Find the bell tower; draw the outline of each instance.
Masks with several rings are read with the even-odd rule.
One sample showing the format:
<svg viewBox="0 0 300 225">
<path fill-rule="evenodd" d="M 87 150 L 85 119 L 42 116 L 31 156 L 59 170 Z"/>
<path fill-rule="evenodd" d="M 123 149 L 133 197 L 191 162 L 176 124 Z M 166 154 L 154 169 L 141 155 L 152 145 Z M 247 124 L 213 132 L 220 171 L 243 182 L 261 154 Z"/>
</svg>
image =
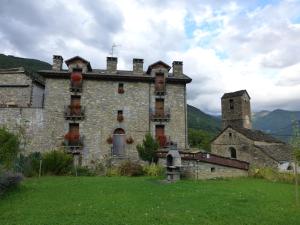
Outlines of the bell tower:
<svg viewBox="0 0 300 225">
<path fill-rule="evenodd" d="M 226 93 L 224 94 L 221 99 L 222 115 L 222 129 L 224 129 L 228 126 L 244 128 L 251 129 L 252 127 L 251 114 L 250 97 L 246 90 L 235 91 L 237 92 Z"/>
</svg>

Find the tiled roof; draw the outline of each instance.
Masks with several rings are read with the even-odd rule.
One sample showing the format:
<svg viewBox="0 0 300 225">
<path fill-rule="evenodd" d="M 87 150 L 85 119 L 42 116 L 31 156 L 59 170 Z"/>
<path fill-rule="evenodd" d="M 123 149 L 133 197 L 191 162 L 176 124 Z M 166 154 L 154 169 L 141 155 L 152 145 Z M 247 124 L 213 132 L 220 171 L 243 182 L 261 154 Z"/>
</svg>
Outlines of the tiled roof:
<svg viewBox="0 0 300 225">
<path fill-rule="evenodd" d="M 222 99 L 227 98 L 237 97 L 242 96 L 246 93 L 248 96 L 250 100 L 250 97 L 247 91 L 245 90 L 240 90 L 235 92 L 225 93 L 222 97 Z"/>
</svg>

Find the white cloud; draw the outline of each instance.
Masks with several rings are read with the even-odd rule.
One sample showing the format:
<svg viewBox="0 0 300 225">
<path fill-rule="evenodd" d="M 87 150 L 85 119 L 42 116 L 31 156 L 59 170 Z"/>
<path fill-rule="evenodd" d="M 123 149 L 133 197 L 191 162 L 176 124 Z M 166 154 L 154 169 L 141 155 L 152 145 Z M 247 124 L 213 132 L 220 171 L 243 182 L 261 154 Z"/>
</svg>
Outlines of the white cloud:
<svg viewBox="0 0 300 225">
<path fill-rule="evenodd" d="M 65 59 L 78 54 L 90 61 L 93 68 L 105 68 L 105 58 L 109 53 L 112 43 L 120 45 L 115 49 L 115 53 L 119 58 L 118 68 L 123 69 L 131 69 L 132 57 L 145 58 L 145 67 L 157 60 L 162 60 L 170 64 L 175 60 L 184 60 L 184 72 L 192 77 L 193 81 L 188 87 L 188 102 L 207 112 L 214 113 L 220 112 L 220 98 L 224 92 L 247 89 L 252 98 L 252 106 L 254 110 L 282 108 L 300 110 L 300 81 L 299 77 L 300 71 L 300 26 L 299 19 L 300 5 L 299 1 L 280 1 L 276 3 L 269 2 L 263 5 L 256 5 L 251 1 L 231 1 L 193 0 L 189 1 L 173 0 L 162 1 L 127 0 L 115 1 L 101 0 L 89 2 L 78 0 L 72 2 L 66 1 L 50 1 L 42 2 L 33 0 L 24 2 L 13 0 L 0 0 L 2 4 L 0 10 L 0 52 L 51 61 L 52 54 L 61 54 Z M 188 22 L 192 27 L 187 27 Z"/>
</svg>

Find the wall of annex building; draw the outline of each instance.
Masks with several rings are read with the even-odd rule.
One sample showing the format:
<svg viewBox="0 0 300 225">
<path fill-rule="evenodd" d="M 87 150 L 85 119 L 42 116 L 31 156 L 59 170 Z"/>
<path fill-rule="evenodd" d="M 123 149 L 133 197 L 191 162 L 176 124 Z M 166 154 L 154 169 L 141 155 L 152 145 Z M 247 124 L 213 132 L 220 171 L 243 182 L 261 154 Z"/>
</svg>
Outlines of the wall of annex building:
<svg viewBox="0 0 300 225">
<path fill-rule="evenodd" d="M 30 105 L 31 91 L 31 84 L 32 82 L 30 78 L 23 73 L 19 72 L 10 72 L 4 73 L 6 72 L 1 72 L 0 83 L 1 84 L 0 89 L 0 104 L 2 107 L 8 105 L 6 104 L 14 105 L 20 107 L 27 107 Z"/>
</svg>

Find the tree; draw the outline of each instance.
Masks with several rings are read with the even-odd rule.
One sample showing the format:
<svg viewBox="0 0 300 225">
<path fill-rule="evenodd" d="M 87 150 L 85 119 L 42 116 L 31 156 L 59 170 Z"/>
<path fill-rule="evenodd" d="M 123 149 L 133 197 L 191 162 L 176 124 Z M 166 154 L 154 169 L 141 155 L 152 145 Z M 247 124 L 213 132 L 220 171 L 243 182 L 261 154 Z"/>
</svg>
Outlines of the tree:
<svg viewBox="0 0 300 225">
<path fill-rule="evenodd" d="M 1 164 L 7 169 L 11 169 L 16 158 L 20 150 L 19 147 L 19 140 L 17 136 L 10 132 L 5 128 L 0 128 L 0 164 Z"/>
<path fill-rule="evenodd" d="M 294 162 L 295 182 L 295 191 L 296 203 L 297 205 L 299 201 L 298 196 L 298 171 L 297 171 L 300 160 L 300 138 L 299 121 L 294 121 L 292 122 L 293 128 L 293 133 L 291 141 L 292 146 L 293 150 Z"/>
<path fill-rule="evenodd" d="M 201 130 L 198 130 L 190 128 L 188 131 L 188 137 L 189 143 L 191 147 L 194 147 L 207 150 L 208 151 L 210 151 L 210 143 L 212 139 L 213 136 L 209 133 L 205 131 Z"/>
<path fill-rule="evenodd" d="M 138 144 L 137 146 L 137 150 L 141 159 L 150 163 L 152 162 L 156 162 L 157 161 L 156 152 L 159 147 L 159 145 L 155 139 L 154 139 L 150 133 L 147 133 L 143 141 L 143 144 Z"/>
</svg>

